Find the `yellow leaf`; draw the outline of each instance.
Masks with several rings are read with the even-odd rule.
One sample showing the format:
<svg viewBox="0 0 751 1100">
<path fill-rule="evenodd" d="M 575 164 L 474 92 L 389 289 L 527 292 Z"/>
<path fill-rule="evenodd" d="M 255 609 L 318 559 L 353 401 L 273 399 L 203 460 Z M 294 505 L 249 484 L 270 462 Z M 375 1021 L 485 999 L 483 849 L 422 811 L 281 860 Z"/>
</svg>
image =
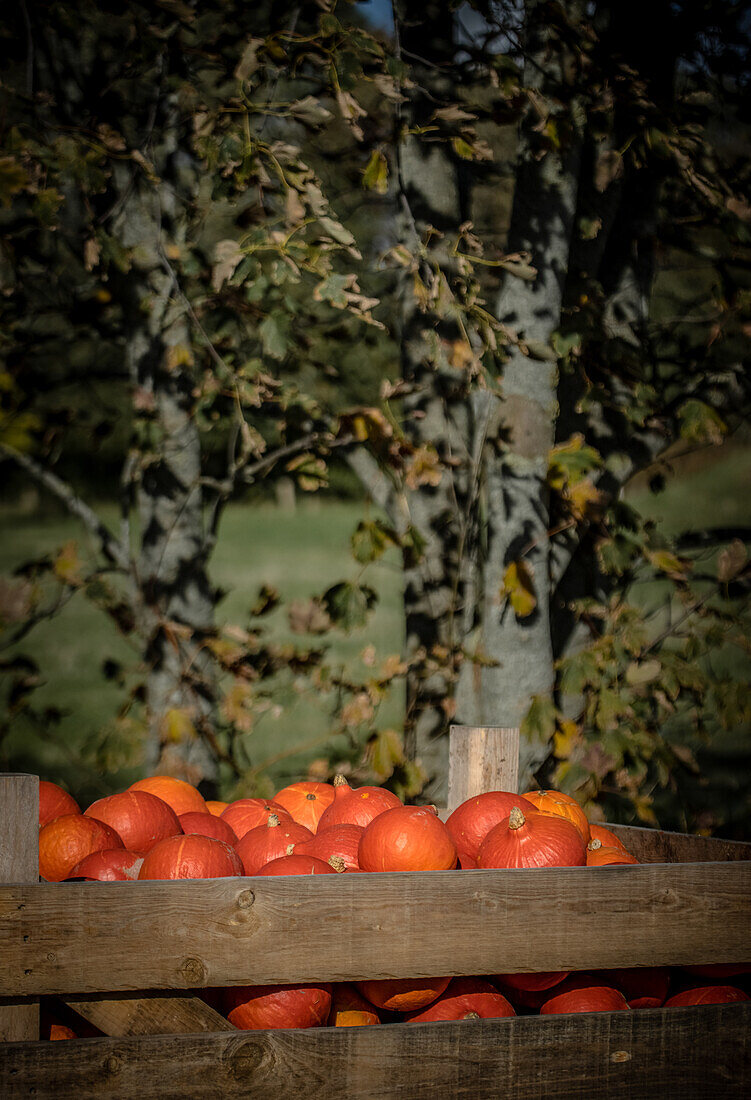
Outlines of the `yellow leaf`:
<svg viewBox="0 0 751 1100">
<path fill-rule="evenodd" d="M 509 600 L 516 616 L 520 619 L 528 617 L 533 611 L 537 603 L 533 582 L 533 573 L 531 567 L 521 559 L 510 563 L 504 574 L 501 596 Z"/>
<path fill-rule="evenodd" d="M 79 587 L 83 582 L 80 574 L 81 562 L 78 556 L 78 550 L 76 541 L 68 541 L 59 551 L 54 563 L 53 570 L 56 576 L 65 583 L 73 587 Z"/>
<path fill-rule="evenodd" d="M 569 486 L 568 499 L 575 514 L 581 517 L 586 517 L 597 511 L 598 506 L 602 504 L 604 498 L 602 492 L 596 488 L 590 478 L 584 478 Z"/>
<path fill-rule="evenodd" d="M 553 738 L 555 756 L 560 759 L 567 759 L 571 754 L 573 749 L 578 741 L 580 736 L 578 727 L 576 722 L 566 719 L 561 721 L 559 727 L 556 731 Z"/>
<path fill-rule="evenodd" d="M 166 353 L 165 366 L 168 371 L 172 371 L 181 366 L 192 365 L 193 361 L 193 356 L 190 348 L 179 344 L 168 347 Z"/>
<path fill-rule="evenodd" d="M 196 734 L 195 728 L 188 711 L 176 708 L 172 708 L 165 713 L 161 723 L 161 738 L 163 742 L 176 744 L 195 738 Z"/>
</svg>

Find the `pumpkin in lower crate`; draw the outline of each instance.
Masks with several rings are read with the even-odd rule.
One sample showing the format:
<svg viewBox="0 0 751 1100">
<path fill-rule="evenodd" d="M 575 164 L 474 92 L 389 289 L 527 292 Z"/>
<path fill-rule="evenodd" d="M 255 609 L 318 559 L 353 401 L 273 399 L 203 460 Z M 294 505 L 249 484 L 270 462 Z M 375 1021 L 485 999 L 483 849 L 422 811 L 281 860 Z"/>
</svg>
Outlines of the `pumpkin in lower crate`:
<svg viewBox="0 0 751 1100">
<path fill-rule="evenodd" d="M 121 848 L 117 849 L 100 850 L 89 855 L 74 867 L 68 877 L 72 879 L 83 879 L 89 881 L 133 881 L 138 879 L 144 855 Z"/>
<path fill-rule="evenodd" d="M 334 787 L 330 784 L 314 781 L 301 781 L 285 787 L 274 796 L 274 802 L 282 806 L 290 815 L 295 822 L 307 828 L 315 835 L 321 816 L 334 799 Z"/>
<path fill-rule="evenodd" d="M 229 805 L 220 816 L 234 831 L 238 839 L 242 839 L 250 830 L 267 824 L 269 818 L 273 813 L 280 821 L 289 822 L 293 820 L 284 808 L 268 800 L 255 798 L 237 800 Z"/>
<path fill-rule="evenodd" d="M 362 997 L 356 988 L 348 983 L 336 983 L 333 987 L 331 1008 L 328 1019 L 328 1026 L 341 1027 L 354 1027 L 375 1025 L 381 1023 L 381 1018 L 374 1006 Z"/>
<path fill-rule="evenodd" d="M 477 866 L 477 857 L 480 845 L 492 828 L 508 817 L 512 809 L 517 805 L 524 813 L 535 808 L 521 796 L 504 791 L 493 791 L 481 794 L 465 801 L 453 811 L 446 821 L 446 827 L 450 834 L 456 848 L 460 864 L 464 868 L 473 868 Z"/>
<path fill-rule="evenodd" d="M 354 789 L 349 786 L 344 778 L 338 775 L 334 780 L 334 799 L 321 816 L 318 826 L 319 831 L 336 824 L 354 824 L 365 827 L 380 814 L 390 809 L 402 806 L 401 800 L 393 793 L 385 789 L 372 786 L 366 786 Z"/>
<path fill-rule="evenodd" d="M 206 803 L 199 791 L 192 785 L 183 780 L 170 776 L 162 775 L 144 778 L 130 785 L 129 791 L 145 791 L 161 799 L 169 805 L 177 816 L 189 812 L 206 812 Z"/>
<path fill-rule="evenodd" d="M 405 1018 L 408 1022 L 425 1022 L 445 1020 L 459 1020 L 469 1018 L 499 1018 L 515 1016 L 516 1014 L 511 1004 L 489 981 L 471 977 L 453 978 L 442 995 L 429 1006 L 421 1010 L 409 1013 Z"/>
<path fill-rule="evenodd" d="M 176 836 L 160 841 L 145 857 L 139 875 L 140 880 L 206 879 L 239 876 L 243 874 L 242 861 L 233 848 L 221 841 L 208 837 L 194 834 Z"/>
<path fill-rule="evenodd" d="M 586 846 L 590 839 L 590 826 L 585 814 L 578 802 L 571 796 L 555 790 L 526 791 L 523 796 L 539 812 L 560 817 L 571 823 L 577 828 Z"/>
<path fill-rule="evenodd" d="M 502 993 L 516 1006 L 539 1010 L 540 1006 L 553 995 L 550 991 L 561 984 L 569 975 L 569 971 L 554 972 L 521 973 L 493 975 L 492 981 L 498 984 Z"/>
<path fill-rule="evenodd" d="M 699 965 L 687 966 L 680 968 L 688 973 L 705 977 L 724 978 L 738 976 L 751 973 L 751 964 L 708 964 L 704 965 Z"/>
<path fill-rule="evenodd" d="M 631 1009 L 639 1009 L 660 1007 L 664 1002 L 667 995 L 670 982 L 670 970 L 666 967 L 637 967 L 597 971 L 593 976 L 606 985 L 612 985 L 623 993 Z"/>
<path fill-rule="evenodd" d="M 531 811 L 525 815 L 519 807 L 514 807 L 508 818 L 492 829 L 480 846 L 477 863 L 479 868 L 531 868 L 549 866 L 583 866 L 587 857 L 585 844 L 577 828 L 569 821 L 559 816 Z"/>
<path fill-rule="evenodd" d="M 133 791 L 129 790 L 100 799 L 91 804 L 85 812 L 86 816 L 105 823 L 116 831 L 128 850 L 146 853 L 159 841 L 183 832 L 176 815 L 170 806 L 160 798 L 145 791 Z"/>
<path fill-rule="evenodd" d="M 309 855 L 327 861 L 333 857 L 343 860 L 345 869 L 353 872 L 359 870 L 358 853 L 360 839 L 364 831 L 362 827 L 354 825 L 344 824 L 319 830 L 312 839 L 296 844 L 294 854 Z"/>
<path fill-rule="evenodd" d="M 255 873 L 262 877 L 307 874 L 324 874 L 345 872 L 344 863 L 336 864 L 336 857 L 332 857 L 330 861 L 324 861 L 310 855 L 299 855 L 294 853 L 271 861 Z"/>
<path fill-rule="evenodd" d="M 391 872 L 445 870 L 455 867 L 457 859 L 456 850 L 447 828 L 440 820 L 433 807 L 398 806 L 377 816 L 365 829 L 359 843 L 358 858 L 360 869 L 367 872 Z"/>
<path fill-rule="evenodd" d="M 64 815 L 80 814 L 80 809 L 75 799 L 65 790 L 52 781 L 39 780 L 39 825 L 40 829 L 51 822 Z"/>
<path fill-rule="evenodd" d="M 270 814 L 267 823 L 250 830 L 237 843 L 235 848 L 242 861 L 245 875 L 254 875 L 266 864 L 287 855 L 291 855 L 297 843 L 312 839 L 312 834 L 308 829 L 291 820 L 282 822 L 276 814 Z"/>
<path fill-rule="evenodd" d="M 624 1010 L 629 1010 L 629 1005 L 622 993 L 615 988 L 599 985 L 590 985 L 582 984 L 581 988 L 569 988 L 562 992 L 558 992 L 541 1006 L 540 1011 L 541 1015 L 592 1012 L 606 1012 Z"/>
<path fill-rule="evenodd" d="M 74 867 L 90 854 L 97 851 L 124 847 L 121 839 L 111 826 L 80 814 L 72 814 L 59 817 L 42 828 L 39 834 L 39 873 L 46 881 L 62 881 L 69 877 Z"/>
<path fill-rule="evenodd" d="M 355 983 L 361 994 L 369 1001 L 378 1008 L 391 1011 L 408 1012 L 418 1011 L 435 1001 L 446 989 L 451 979 L 447 977 L 441 978 L 407 979 L 383 979 L 365 980 Z"/>
<path fill-rule="evenodd" d="M 329 1016 L 332 1000 L 332 985 L 323 983 L 312 985 L 298 985 L 294 986 L 266 985 L 250 987 L 236 987 L 225 990 L 224 999 L 224 1013 L 235 1027 L 246 1030 L 265 1029 L 310 1028 L 325 1025 Z"/>
<path fill-rule="evenodd" d="M 683 991 L 667 999 L 664 1003 L 665 1007 L 679 1007 L 695 1005 L 702 1005 L 728 1003 L 748 1001 L 750 997 L 744 991 L 735 987 L 726 985 L 716 985 L 696 988 Z"/>
<path fill-rule="evenodd" d="M 190 812 L 179 817 L 179 823 L 184 833 L 208 836 L 233 846 L 237 843 L 238 839 L 234 831 L 228 823 L 217 816 L 207 813 Z"/>
<path fill-rule="evenodd" d="M 587 847 L 586 866 L 591 867 L 598 867 L 616 865 L 638 864 L 638 860 L 634 857 L 622 846 L 606 846 L 598 839 L 590 841 Z"/>
</svg>

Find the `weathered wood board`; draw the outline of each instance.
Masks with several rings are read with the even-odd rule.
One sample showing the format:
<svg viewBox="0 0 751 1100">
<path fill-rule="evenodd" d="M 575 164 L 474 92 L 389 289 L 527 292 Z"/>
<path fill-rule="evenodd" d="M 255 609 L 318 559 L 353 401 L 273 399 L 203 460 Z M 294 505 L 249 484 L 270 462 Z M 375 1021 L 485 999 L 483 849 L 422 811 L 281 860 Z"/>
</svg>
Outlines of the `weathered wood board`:
<svg viewBox="0 0 751 1100">
<path fill-rule="evenodd" d="M 39 783 L 37 776 L 22 774 L 1 774 L 0 779 L 0 883 L 36 883 L 38 879 Z M 10 1000 L 0 1001 L 0 1042 L 39 1038 L 39 1004 L 29 998 L 14 1002 Z"/>
<path fill-rule="evenodd" d="M 0 1048 L 0 1093 L 6 1100 L 29 1095 L 66 1100 L 108 1097 L 171 1100 L 246 1098 L 257 1100 L 307 1100 L 320 1092 L 329 1100 L 500 1100 L 578 1100 L 594 1096 L 616 1100 L 717 1100 L 746 1099 L 751 1093 L 751 1003 L 688 1008 L 424 1024 L 117 1039 L 99 1039 L 43 1044 L 17 1043 Z"/>
<path fill-rule="evenodd" d="M 515 870 L 229 879 L 173 882 L 77 883 L 0 886 L 0 995 L 76 994 L 144 988 L 180 989 L 231 985 L 617 967 L 659 964 L 672 965 L 750 961 L 751 862 Z"/>
</svg>

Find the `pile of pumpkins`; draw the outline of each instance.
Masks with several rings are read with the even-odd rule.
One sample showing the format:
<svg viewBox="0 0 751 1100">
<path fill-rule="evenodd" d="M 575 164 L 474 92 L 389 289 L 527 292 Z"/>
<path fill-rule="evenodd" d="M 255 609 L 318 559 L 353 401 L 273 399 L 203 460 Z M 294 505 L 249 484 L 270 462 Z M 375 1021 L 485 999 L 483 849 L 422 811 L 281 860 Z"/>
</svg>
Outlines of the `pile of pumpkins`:
<svg viewBox="0 0 751 1100">
<path fill-rule="evenodd" d="M 283 788 L 271 801 L 250 797 L 230 803 L 205 801 L 197 788 L 174 777 L 158 776 L 137 781 L 126 791 L 97 800 L 82 813 L 72 796 L 51 782 L 40 781 L 39 871 L 43 880 L 158 880 L 281 875 L 632 864 L 637 862 L 611 830 L 589 822 L 576 800 L 558 791 L 490 792 L 466 800 L 443 823 L 433 806 L 405 806 L 390 790 L 371 786 L 353 788 L 339 775 L 332 784 L 304 781 Z M 581 1012 L 747 1000 L 742 978 L 735 986 L 723 983 L 751 971 L 751 967 L 719 966 L 670 973 L 666 968 L 641 968 L 593 973 L 506 974 L 481 977 L 383 980 L 330 984 L 241 987 L 205 992 L 206 999 L 238 1028 L 262 1028 L 371 1025 L 398 1019 L 420 1022 L 531 1013 Z"/>
</svg>

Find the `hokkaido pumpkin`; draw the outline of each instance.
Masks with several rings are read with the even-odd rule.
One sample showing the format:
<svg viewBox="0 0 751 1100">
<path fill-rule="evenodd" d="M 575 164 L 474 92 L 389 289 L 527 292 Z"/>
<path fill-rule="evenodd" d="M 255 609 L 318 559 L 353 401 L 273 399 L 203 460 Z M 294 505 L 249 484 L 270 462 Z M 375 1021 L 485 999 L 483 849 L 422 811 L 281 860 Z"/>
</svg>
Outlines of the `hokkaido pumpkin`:
<svg viewBox="0 0 751 1100">
<path fill-rule="evenodd" d="M 705 977 L 724 978 L 751 973 L 751 964 L 707 964 L 705 965 L 694 965 L 681 968 L 691 974 Z"/>
<path fill-rule="evenodd" d="M 664 1002 L 664 1007 L 680 1007 L 685 1006 L 730 1003 L 750 1000 L 748 994 L 738 988 L 726 985 L 715 985 L 686 990 L 671 997 Z"/>
<path fill-rule="evenodd" d="M 611 987 L 599 986 L 589 986 L 581 988 L 573 988 L 561 993 L 557 993 L 540 1007 L 540 1015 L 553 1014 L 593 1012 L 606 1012 L 629 1009 L 629 1005 L 621 992 Z"/>
<path fill-rule="evenodd" d="M 508 792 L 492 791 L 468 799 L 455 809 L 446 821 L 446 826 L 453 840 L 461 866 L 467 868 L 475 868 L 480 845 L 492 828 L 508 817 L 513 807 L 517 806 L 525 813 L 535 808 L 520 796 Z"/>
<path fill-rule="evenodd" d="M 580 866 L 586 863 L 586 847 L 580 833 L 571 822 L 561 817 L 532 811 L 525 816 L 518 807 L 514 807 L 508 818 L 492 829 L 480 846 L 477 864 L 479 868 L 531 868 L 549 866 Z"/>
<path fill-rule="evenodd" d="M 219 840 L 199 835 L 180 835 L 160 841 L 145 857 L 139 875 L 139 880 L 206 879 L 239 876 L 243 873 L 242 861 L 233 848 Z"/>
<path fill-rule="evenodd" d="M 408 1013 L 405 1018 L 409 1022 L 425 1022 L 445 1020 L 458 1020 L 468 1018 L 498 1018 L 516 1016 L 514 1009 L 507 999 L 486 980 L 473 977 L 453 978 L 444 993 L 429 1006 L 419 1011 Z"/>
<path fill-rule="evenodd" d="M 333 985 L 331 1007 L 328 1019 L 328 1026 L 341 1027 L 353 1027 L 375 1025 L 381 1023 L 381 1018 L 374 1006 L 363 998 L 355 987 L 348 983 L 337 983 Z"/>
<path fill-rule="evenodd" d="M 456 866 L 456 850 L 448 830 L 431 807 L 400 806 L 379 814 L 365 829 L 359 843 L 358 860 L 361 871 L 380 872 L 447 870 Z"/>
<path fill-rule="evenodd" d="M 333 802 L 335 793 L 332 784 L 310 781 L 301 781 L 285 787 L 274 796 L 274 802 L 282 806 L 291 816 L 295 822 L 307 828 L 315 835 L 321 816 L 327 807 Z"/>
<path fill-rule="evenodd" d="M 221 816 L 224 810 L 229 806 L 228 802 L 217 800 L 206 800 L 206 808 L 210 814 L 217 817 Z"/>
<path fill-rule="evenodd" d="M 599 840 L 603 846 L 622 848 L 627 851 L 626 847 L 616 834 L 602 825 L 595 823 L 590 823 L 590 840 Z"/>
<path fill-rule="evenodd" d="M 162 775 L 149 777 L 139 780 L 131 785 L 129 791 L 145 791 L 160 798 L 170 806 L 177 816 L 189 812 L 206 812 L 206 804 L 200 792 L 192 785 L 184 781 L 171 776 Z"/>
<path fill-rule="evenodd" d="M 235 987 L 225 990 L 224 1003 L 224 1013 L 235 1027 L 246 1030 L 265 1029 L 307 1028 L 326 1025 L 331 1007 L 332 993 L 330 984 L 323 984 L 290 986 L 270 985 L 247 987 Z"/>
<path fill-rule="evenodd" d="M 198 813 L 191 812 L 179 816 L 179 823 L 184 833 L 203 835 L 220 840 L 232 847 L 236 844 L 238 838 L 229 824 L 220 818 L 210 813 Z"/>
<path fill-rule="evenodd" d="M 266 825 L 271 814 L 275 814 L 280 821 L 291 822 L 292 818 L 284 808 L 270 801 L 257 798 L 250 798 L 237 800 L 229 805 L 220 816 L 233 830 L 239 840 L 243 838 L 249 831 L 262 825 Z"/>
<path fill-rule="evenodd" d="M 334 799 L 321 816 L 318 827 L 319 831 L 334 825 L 343 824 L 354 824 L 365 827 L 380 814 L 388 810 L 402 805 L 400 799 L 388 790 L 371 786 L 366 786 L 355 789 L 350 788 L 342 776 L 337 776 L 334 781 Z"/>
<path fill-rule="evenodd" d="M 337 870 L 344 871 L 344 866 L 337 868 L 333 862 L 337 857 L 332 857 L 332 862 L 325 862 L 313 856 L 305 855 L 291 854 L 273 860 L 264 865 L 256 874 L 260 876 L 281 876 L 288 875 L 337 873 Z"/>
<path fill-rule="evenodd" d="M 622 846 L 604 846 L 598 838 L 590 841 L 587 847 L 586 866 L 591 867 L 599 867 L 613 865 L 637 864 L 639 862 Z"/>
<path fill-rule="evenodd" d="M 132 881 L 137 879 L 143 862 L 143 855 L 122 848 L 97 851 L 87 856 L 73 868 L 68 879 L 84 879 L 90 881 Z"/>
<path fill-rule="evenodd" d="M 355 983 L 360 993 L 370 1002 L 378 1008 L 391 1011 L 412 1012 L 426 1007 L 438 998 L 446 989 L 450 981 L 450 977 L 440 978 L 406 979 L 383 979 L 365 980 Z"/>
<path fill-rule="evenodd" d="M 526 791 L 523 797 L 535 807 L 539 812 L 559 816 L 575 825 L 586 845 L 590 839 L 590 827 L 585 813 L 573 797 L 555 790 Z"/>
<path fill-rule="evenodd" d="M 664 1003 L 669 988 L 670 974 L 668 967 L 635 967 L 598 971 L 592 976 L 603 984 L 613 986 L 622 991 L 631 1009 L 639 1009 L 659 1007 Z"/>
<path fill-rule="evenodd" d="M 244 835 L 236 844 L 236 850 L 242 861 L 245 875 L 254 875 L 266 864 L 283 856 L 292 854 L 295 844 L 301 841 L 312 839 L 312 835 L 309 830 L 291 820 L 282 823 L 276 814 L 270 814 L 266 824 L 258 826 Z"/>
<path fill-rule="evenodd" d="M 513 1005 L 531 1009 L 538 1009 L 553 995 L 550 991 L 561 984 L 569 975 L 568 970 L 559 972 L 551 972 L 504 974 L 494 975 L 492 980 L 500 986 L 500 991 L 510 1000 Z"/>
<path fill-rule="evenodd" d="M 304 841 L 295 845 L 295 854 L 314 856 L 325 861 L 335 857 L 344 860 L 345 870 L 353 872 L 359 870 L 358 853 L 360 839 L 364 831 L 360 826 L 344 824 L 321 830 L 310 840 Z"/>
<path fill-rule="evenodd" d="M 108 824 L 117 832 L 128 850 L 146 853 L 159 841 L 183 832 L 176 815 L 169 805 L 160 798 L 145 791 L 128 791 L 108 796 L 93 803 L 85 812 L 86 816 Z"/>
<path fill-rule="evenodd" d="M 69 877 L 74 867 L 93 852 L 106 849 L 123 848 L 122 840 L 111 826 L 80 814 L 62 815 L 42 828 L 39 834 L 39 873 L 46 881 L 63 881 Z"/>
<path fill-rule="evenodd" d="M 61 787 L 54 783 L 44 780 L 39 780 L 39 827 L 41 828 L 63 815 L 80 814 L 80 809 L 75 799 Z"/>
</svg>

